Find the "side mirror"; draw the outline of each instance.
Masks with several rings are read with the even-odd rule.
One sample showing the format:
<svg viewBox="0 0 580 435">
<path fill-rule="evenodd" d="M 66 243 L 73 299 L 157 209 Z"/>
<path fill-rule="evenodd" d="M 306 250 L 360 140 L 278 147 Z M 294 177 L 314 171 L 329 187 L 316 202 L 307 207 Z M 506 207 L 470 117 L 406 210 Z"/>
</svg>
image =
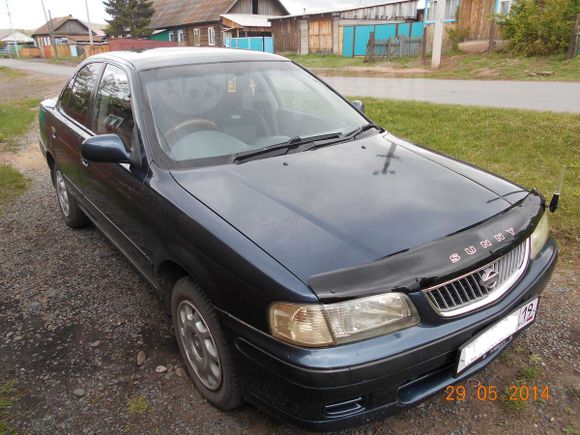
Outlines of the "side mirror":
<svg viewBox="0 0 580 435">
<path fill-rule="evenodd" d="M 365 113 L 365 107 L 363 102 L 359 100 L 352 101 L 352 106 L 360 112 L 363 113 Z"/>
<path fill-rule="evenodd" d="M 89 161 L 95 162 L 112 163 L 130 163 L 130 153 L 128 152 L 124 143 L 120 136 L 113 134 L 105 134 L 88 138 L 81 144 L 81 153 L 82 157 Z"/>
</svg>

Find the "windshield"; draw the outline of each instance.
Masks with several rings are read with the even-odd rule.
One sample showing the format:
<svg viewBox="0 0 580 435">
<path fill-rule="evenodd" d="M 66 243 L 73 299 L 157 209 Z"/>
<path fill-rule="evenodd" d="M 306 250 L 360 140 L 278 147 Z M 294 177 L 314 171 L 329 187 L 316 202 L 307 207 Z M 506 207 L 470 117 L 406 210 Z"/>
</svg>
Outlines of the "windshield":
<svg viewBox="0 0 580 435">
<path fill-rule="evenodd" d="M 180 66 L 142 72 L 143 86 L 149 105 L 158 143 L 164 156 L 181 168 L 198 160 L 230 156 L 288 142 L 298 137 L 302 139 L 331 133 L 344 134 L 365 125 L 369 122 L 346 102 L 314 77 L 290 62 L 238 62 Z"/>
</svg>

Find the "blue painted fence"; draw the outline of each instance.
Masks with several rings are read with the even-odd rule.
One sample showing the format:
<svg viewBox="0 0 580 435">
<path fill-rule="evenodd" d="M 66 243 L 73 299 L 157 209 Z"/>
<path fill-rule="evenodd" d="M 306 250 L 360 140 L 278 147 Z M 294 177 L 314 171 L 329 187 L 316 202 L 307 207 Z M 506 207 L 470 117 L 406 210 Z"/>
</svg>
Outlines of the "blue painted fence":
<svg viewBox="0 0 580 435">
<path fill-rule="evenodd" d="M 370 34 L 374 31 L 376 40 L 384 40 L 403 36 L 407 38 L 422 38 L 424 33 L 424 22 L 412 22 L 410 23 L 395 23 L 372 25 L 346 26 L 343 29 L 343 56 L 347 57 L 360 56 L 365 56 L 368 42 L 370 38 Z"/>
<path fill-rule="evenodd" d="M 233 38 L 225 39 L 225 46 L 228 48 L 234 48 L 273 53 L 274 51 L 273 45 L 273 41 L 272 37 L 248 37 L 246 38 Z"/>
</svg>

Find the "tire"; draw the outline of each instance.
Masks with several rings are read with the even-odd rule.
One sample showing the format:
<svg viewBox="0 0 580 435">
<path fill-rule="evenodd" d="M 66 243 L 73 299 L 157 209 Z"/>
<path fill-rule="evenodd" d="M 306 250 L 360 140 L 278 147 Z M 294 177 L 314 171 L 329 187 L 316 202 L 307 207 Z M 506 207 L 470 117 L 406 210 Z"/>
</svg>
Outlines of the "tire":
<svg viewBox="0 0 580 435">
<path fill-rule="evenodd" d="M 231 410 L 240 406 L 243 402 L 239 385 L 230 351 L 217 318 L 216 312 L 208 298 L 200 287 L 194 284 L 191 278 L 185 277 L 178 280 L 173 288 L 171 306 L 173 324 L 176 338 L 182 358 L 190 376 L 199 391 L 206 400 L 222 410 Z"/>
<path fill-rule="evenodd" d="M 89 224 L 89 220 L 80 208 L 76 199 L 70 192 L 62 174 L 58 166 L 54 165 L 52 172 L 52 178 L 55 189 L 60 210 L 67 226 L 71 228 L 81 228 L 85 227 Z"/>
</svg>

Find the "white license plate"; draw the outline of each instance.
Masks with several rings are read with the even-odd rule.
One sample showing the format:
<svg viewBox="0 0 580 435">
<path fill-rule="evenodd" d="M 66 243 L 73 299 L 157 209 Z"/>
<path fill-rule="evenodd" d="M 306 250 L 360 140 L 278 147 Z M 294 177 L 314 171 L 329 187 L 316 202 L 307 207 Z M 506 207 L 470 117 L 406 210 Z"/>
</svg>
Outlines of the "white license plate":
<svg viewBox="0 0 580 435">
<path fill-rule="evenodd" d="M 487 329 L 465 344 L 460 349 L 460 355 L 457 369 L 457 373 L 462 371 L 474 363 L 486 357 L 491 352 L 511 339 L 514 334 L 535 320 L 537 311 L 539 298 L 536 299 L 524 305 Z"/>
</svg>

